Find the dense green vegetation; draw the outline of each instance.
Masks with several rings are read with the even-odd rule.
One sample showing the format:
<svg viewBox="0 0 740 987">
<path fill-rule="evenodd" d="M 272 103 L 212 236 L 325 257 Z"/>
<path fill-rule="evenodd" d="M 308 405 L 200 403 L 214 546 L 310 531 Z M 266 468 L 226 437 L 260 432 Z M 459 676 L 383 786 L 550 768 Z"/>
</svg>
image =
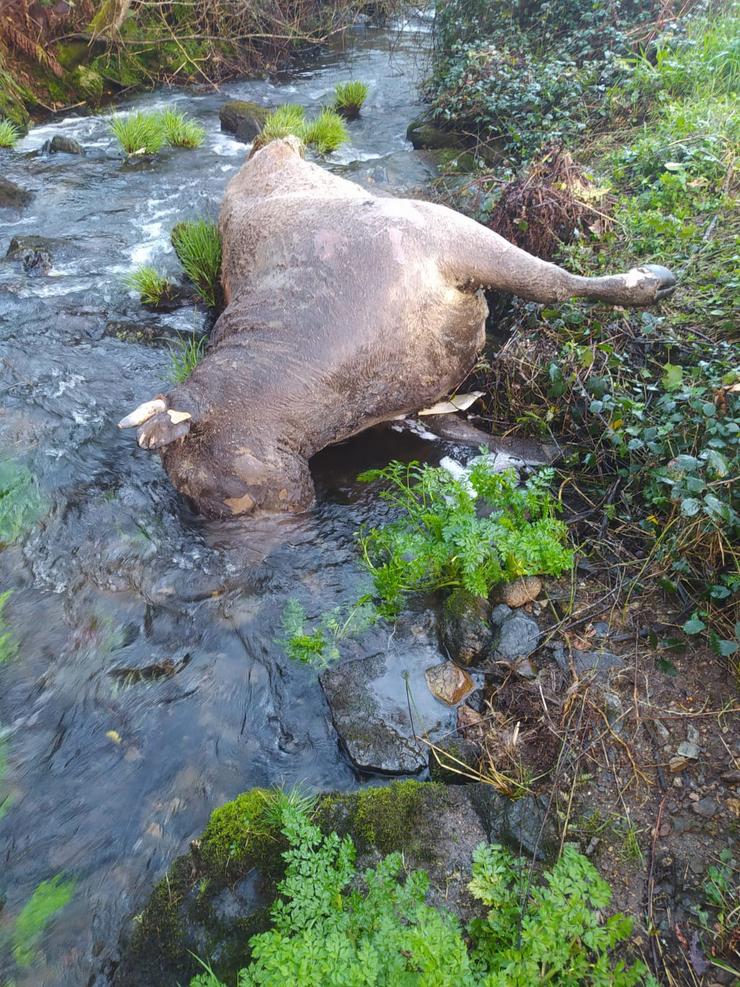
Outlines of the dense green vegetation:
<svg viewBox="0 0 740 987">
<path fill-rule="evenodd" d="M 45 509 L 45 503 L 39 492 L 35 476 L 25 467 L 12 459 L 0 459 L 0 547 L 14 542 L 35 524 Z"/>
<path fill-rule="evenodd" d="M 542 201 L 564 200 L 583 217 L 574 236 L 574 223 L 562 223 L 561 243 L 554 257 L 579 274 L 598 274 L 656 261 L 673 269 L 680 281 L 675 297 L 659 309 L 635 314 L 570 302 L 556 307 L 516 304 L 510 316 L 516 345 L 506 347 L 513 359 L 497 362 L 488 407 L 496 429 L 533 429 L 571 442 L 581 450 L 567 462 L 569 488 L 576 494 L 576 513 L 592 506 L 593 526 L 580 529 L 595 558 L 631 579 L 626 584 L 639 591 L 651 575 L 676 596 L 687 633 L 707 632 L 718 654 L 730 655 L 738 648 L 731 603 L 738 586 L 738 455 L 740 374 L 731 338 L 739 285 L 735 166 L 739 132 L 736 106 L 740 73 L 740 30 L 736 4 L 693 7 L 680 21 L 657 20 L 651 4 L 575 4 L 568 0 L 515 6 L 507 21 L 499 4 L 465 4 L 451 0 L 440 13 L 440 44 L 432 86 L 437 117 L 465 127 L 504 155 L 503 166 L 522 167 L 518 198 L 511 199 L 485 168 L 457 187 L 456 202 L 483 222 L 500 221 L 497 204 L 507 202 L 511 227 L 527 247 L 539 221 L 557 228 L 557 218 L 543 213 Z M 573 157 L 568 178 L 547 179 L 556 138 Z M 598 511 L 607 513 L 606 531 Z"/>
<path fill-rule="evenodd" d="M 395 615 L 408 594 L 459 588 L 486 599 L 495 585 L 521 576 L 538 574 L 559 575 L 572 565 L 572 553 L 565 545 L 568 529 L 554 516 L 559 506 L 549 489 L 554 473 L 546 469 L 521 484 L 515 471 L 494 472 L 490 456 L 484 454 L 473 464 L 467 479 L 457 479 L 444 469 L 396 462 L 381 470 L 371 470 L 360 476 L 363 481 L 381 483 L 380 497 L 399 509 L 400 516 L 388 525 L 361 532 L 359 544 L 363 561 L 371 575 L 383 614 Z"/>
<path fill-rule="evenodd" d="M 612 958 L 612 950 L 631 933 L 631 921 L 623 915 L 602 918 L 612 894 L 591 863 L 569 846 L 540 882 L 532 880 L 528 863 L 496 845 L 481 845 L 473 855 L 471 895 L 487 909 L 486 917 L 473 921 L 465 932 L 456 916 L 426 903 L 429 880 L 424 871 L 405 872 L 402 854 L 394 852 L 360 875 L 355 868 L 355 847 L 349 836 L 325 835 L 311 819 L 309 803 L 279 805 L 287 848 L 283 855 L 287 866 L 272 913 L 273 928 L 250 939 L 251 962 L 238 974 L 241 987 L 283 987 L 287 982 L 309 987 L 415 986 L 426 987 L 530 987 L 535 984 L 625 987 L 643 982 L 646 970 L 642 962 L 629 966 Z M 221 982 L 208 968 L 192 981 L 192 987 L 220 987 Z"/>
<path fill-rule="evenodd" d="M 397 510 L 395 519 L 385 525 L 361 530 L 357 538 L 361 562 L 371 579 L 373 588 L 351 603 L 322 615 L 309 626 L 303 606 L 291 599 L 284 610 L 282 646 L 292 660 L 321 667 L 339 657 L 341 641 L 359 636 L 381 617 L 394 620 L 411 595 L 459 589 L 485 599 L 496 585 L 527 575 L 560 575 L 572 566 L 573 552 L 566 546 L 567 528 L 555 515 L 561 507 L 550 491 L 554 471 L 544 469 L 521 484 L 515 470 L 495 472 L 490 455 L 482 452 L 464 478 L 455 478 L 446 469 L 411 463 L 392 462 L 387 467 L 362 473 L 360 480 L 379 484 L 379 496 Z"/>
<path fill-rule="evenodd" d="M 46 927 L 56 913 L 69 903 L 74 893 L 75 884 L 74 880 L 65 880 L 61 875 L 57 876 L 40 884 L 23 907 L 15 920 L 12 933 L 14 960 L 20 968 L 29 967 L 36 959 L 38 942 Z"/>
<path fill-rule="evenodd" d="M 0 593 L 0 665 L 14 656 L 17 651 L 17 643 L 14 635 L 8 625 L 4 613 L 5 606 L 12 592 L 9 590 L 4 592 Z"/>
</svg>

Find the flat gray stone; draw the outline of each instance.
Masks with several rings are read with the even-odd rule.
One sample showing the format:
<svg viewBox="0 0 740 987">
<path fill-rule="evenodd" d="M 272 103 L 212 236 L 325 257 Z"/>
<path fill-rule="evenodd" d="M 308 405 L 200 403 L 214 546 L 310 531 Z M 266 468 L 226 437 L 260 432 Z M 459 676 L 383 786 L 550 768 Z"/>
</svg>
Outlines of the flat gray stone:
<svg viewBox="0 0 740 987">
<path fill-rule="evenodd" d="M 428 748 L 417 736 L 427 735 L 432 739 L 455 730 L 455 710 L 441 705 L 429 691 L 425 676 L 427 669 L 441 662 L 439 652 L 426 640 L 405 642 L 401 640 L 392 642 L 392 651 L 346 662 L 321 674 L 320 679 L 336 730 L 351 762 L 360 772 L 376 774 L 415 774 L 427 768 Z"/>
</svg>

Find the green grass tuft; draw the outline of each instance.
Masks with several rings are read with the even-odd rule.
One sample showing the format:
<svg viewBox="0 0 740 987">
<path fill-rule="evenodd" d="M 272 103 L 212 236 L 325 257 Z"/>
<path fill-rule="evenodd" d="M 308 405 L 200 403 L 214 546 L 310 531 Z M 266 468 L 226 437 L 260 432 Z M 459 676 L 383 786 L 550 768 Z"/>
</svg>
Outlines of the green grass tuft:
<svg viewBox="0 0 740 987">
<path fill-rule="evenodd" d="M 114 118 L 111 122 L 111 129 L 114 134 L 127 154 L 157 154 L 166 142 L 166 138 L 162 120 L 162 114 L 137 112 L 128 115 Z"/>
<path fill-rule="evenodd" d="M 111 128 L 127 154 L 156 154 L 166 145 L 193 149 L 201 146 L 205 136 L 204 130 L 197 122 L 174 110 L 167 110 L 160 112 L 139 112 L 114 118 L 111 123 Z"/>
<path fill-rule="evenodd" d="M 306 124 L 303 135 L 305 143 L 314 147 L 321 154 L 327 154 L 337 150 L 340 146 L 348 141 L 349 137 L 345 122 L 336 111 L 324 108 L 318 117 Z"/>
<path fill-rule="evenodd" d="M 204 220 L 194 220 L 179 223 L 172 229 L 171 240 L 177 256 L 187 275 L 196 288 L 201 297 L 209 307 L 216 308 L 218 303 L 220 270 L 222 253 L 220 238 L 217 226 Z"/>
<path fill-rule="evenodd" d="M 314 120 L 306 121 L 303 107 L 292 104 L 287 104 L 277 109 L 267 117 L 264 125 L 255 142 L 255 147 L 259 148 L 273 140 L 290 136 L 295 136 L 301 139 L 305 144 L 313 146 L 321 154 L 330 153 L 349 140 L 346 125 L 338 113 L 331 109 L 324 109 Z"/>
<path fill-rule="evenodd" d="M 206 337 L 197 338 L 193 337 L 186 338 L 181 337 L 178 347 L 171 350 L 171 363 L 168 376 L 170 381 L 176 385 L 186 381 L 202 358 L 205 349 Z"/>
<path fill-rule="evenodd" d="M 293 135 L 303 139 L 305 127 L 304 110 L 302 106 L 291 104 L 287 104 L 279 107 L 267 116 L 259 136 L 259 142 L 261 146 L 273 140 Z"/>
<path fill-rule="evenodd" d="M 28 469 L 12 460 L 0 460 L 0 546 L 13 543 L 23 536 L 36 522 L 44 510 L 45 504 L 39 492 L 35 477 Z"/>
<path fill-rule="evenodd" d="M 356 80 L 352 80 L 344 83 L 338 83 L 335 88 L 335 100 L 334 107 L 337 112 L 350 119 L 356 118 L 360 113 L 369 92 L 369 87 L 366 83 Z"/>
<path fill-rule="evenodd" d="M 203 143 L 205 136 L 205 131 L 196 121 L 189 119 L 186 115 L 173 110 L 167 110 L 162 115 L 162 121 L 166 142 L 173 147 L 182 147 L 193 149 L 200 147 Z"/>
<path fill-rule="evenodd" d="M 0 593 L 0 665 L 14 657 L 17 651 L 17 643 L 15 637 L 10 629 L 4 616 L 4 608 L 12 592 L 11 590 Z"/>
<path fill-rule="evenodd" d="M 0 148 L 13 148 L 20 139 L 21 133 L 18 127 L 9 120 L 4 119 L 0 121 Z"/>
<path fill-rule="evenodd" d="M 169 297 L 172 287 L 168 279 L 158 273 L 152 266 L 142 266 L 126 276 L 125 281 L 127 286 L 139 292 L 142 303 L 156 307 Z"/>
<path fill-rule="evenodd" d="M 38 943 L 46 927 L 54 915 L 69 903 L 72 897 L 75 886 L 75 880 L 63 880 L 60 874 L 53 878 L 43 882 L 38 886 L 29 900 L 24 906 L 16 919 L 13 932 L 13 950 L 14 958 L 19 967 L 24 968 L 29 966 L 36 960 Z"/>
</svg>

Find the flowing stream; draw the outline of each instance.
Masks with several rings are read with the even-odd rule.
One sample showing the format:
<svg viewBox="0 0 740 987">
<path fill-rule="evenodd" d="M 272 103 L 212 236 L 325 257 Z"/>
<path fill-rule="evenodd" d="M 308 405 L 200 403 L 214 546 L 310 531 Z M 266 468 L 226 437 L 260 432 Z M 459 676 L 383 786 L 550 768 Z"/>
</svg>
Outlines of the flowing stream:
<svg viewBox="0 0 740 987">
<path fill-rule="evenodd" d="M 315 671 L 289 662 L 276 642 L 286 601 L 296 596 L 313 616 L 353 597 L 360 578 L 353 541 L 358 526 L 383 517 L 383 504 L 354 478 L 359 470 L 397 457 L 438 459 L 445 446 L 383 427 L 319 456 L 313 465 L 319 494 L 317 507 L 302 517 L 209 524 L 192 514 L 171 488 L 157 457 L 138 449 L 131 435 L 114 427 L 124 413 L 165 387 L 172 339 L 203 329 L 204 313 L 188 307 L 166 315 L 148 313 L 121 280 L 137 264 L 152 262 L 171 275 L 178 272 L 168 233 L 180 219 L 216 215 L 224 186 L 245 159 L 246 147 L 219 129 L 218 109 L 226 98 L 245 98 L 272 106 L 292 100 L 312 109 L 329 102 L 335 82 L 355 77 L 371 83 L 364 115 L 351 125 L 351 142 L 325 165 L 380 191 L 414 190 L 433 175 L 433 162 L 405 142 L 406 125 L 421 109 L 416 85 L 428 69 L 428 27 L 418 21 L 393 31 L 358 27 L 346 49 L 332 49 L 279 81 L 251 81 L 225 85 L 220 92 L 155 91 L 115 109 L 175 107 L 199 119 L 208 134 L 202 149 L 165 151 L 150 163 L 126 165 L 109 130 L 110 113 L 70 117 L 34 128 L 13 153 L 0 151 L 0 172 L 35 195 L 29 206 L 0 226 L 0 258 L 14 236 L 38 235 L 52 240 L 50 269 L 25 269 L 18 260 L 0 260 L 0 457 L 20 462 L 39 480 L 39 519 L 19 541 L 0 552 L 0 591 L 11 590 L 4 614 L 18 650 L 0 669 L 0 985 L 59 987 L 107 984 L 120 933 L 170 863 L 202 829 L 212 809 L 251 785 L 300 784 L 311 790 L 347 789 L 363 783 L 341 752 Z M 75 885 L 70 901 L 19 949 L 18 915 L 39 884 L 59 876 Z M 88 151 L 84 157 L 40 151 L 55 133 L 76 138 Z"/>
</svg>

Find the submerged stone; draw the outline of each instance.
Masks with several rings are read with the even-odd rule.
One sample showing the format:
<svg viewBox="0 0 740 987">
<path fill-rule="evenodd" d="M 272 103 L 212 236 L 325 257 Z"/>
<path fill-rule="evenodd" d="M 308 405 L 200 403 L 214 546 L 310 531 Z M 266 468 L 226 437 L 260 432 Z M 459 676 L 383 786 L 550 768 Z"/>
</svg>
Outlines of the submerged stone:
<svg viewBox="0 0 740 987">
<path fill-rule="evenodd" d="M 428 113 L 423 113 L 409 124 L 406 135 L 407 140 L 411 142 L 415 149 L 438 149 L 463 147 L 465 143 L 465 136 L 456 132 L 444 129 L 434 122 Z"/>
<path fill-rule="evenodd" d="M 32 198 L 32 193 L 24 189 L 7 179 L 0 176 L 0 209 L 13 209 L 18 210 L 28 205 Z"/>
</svg>

